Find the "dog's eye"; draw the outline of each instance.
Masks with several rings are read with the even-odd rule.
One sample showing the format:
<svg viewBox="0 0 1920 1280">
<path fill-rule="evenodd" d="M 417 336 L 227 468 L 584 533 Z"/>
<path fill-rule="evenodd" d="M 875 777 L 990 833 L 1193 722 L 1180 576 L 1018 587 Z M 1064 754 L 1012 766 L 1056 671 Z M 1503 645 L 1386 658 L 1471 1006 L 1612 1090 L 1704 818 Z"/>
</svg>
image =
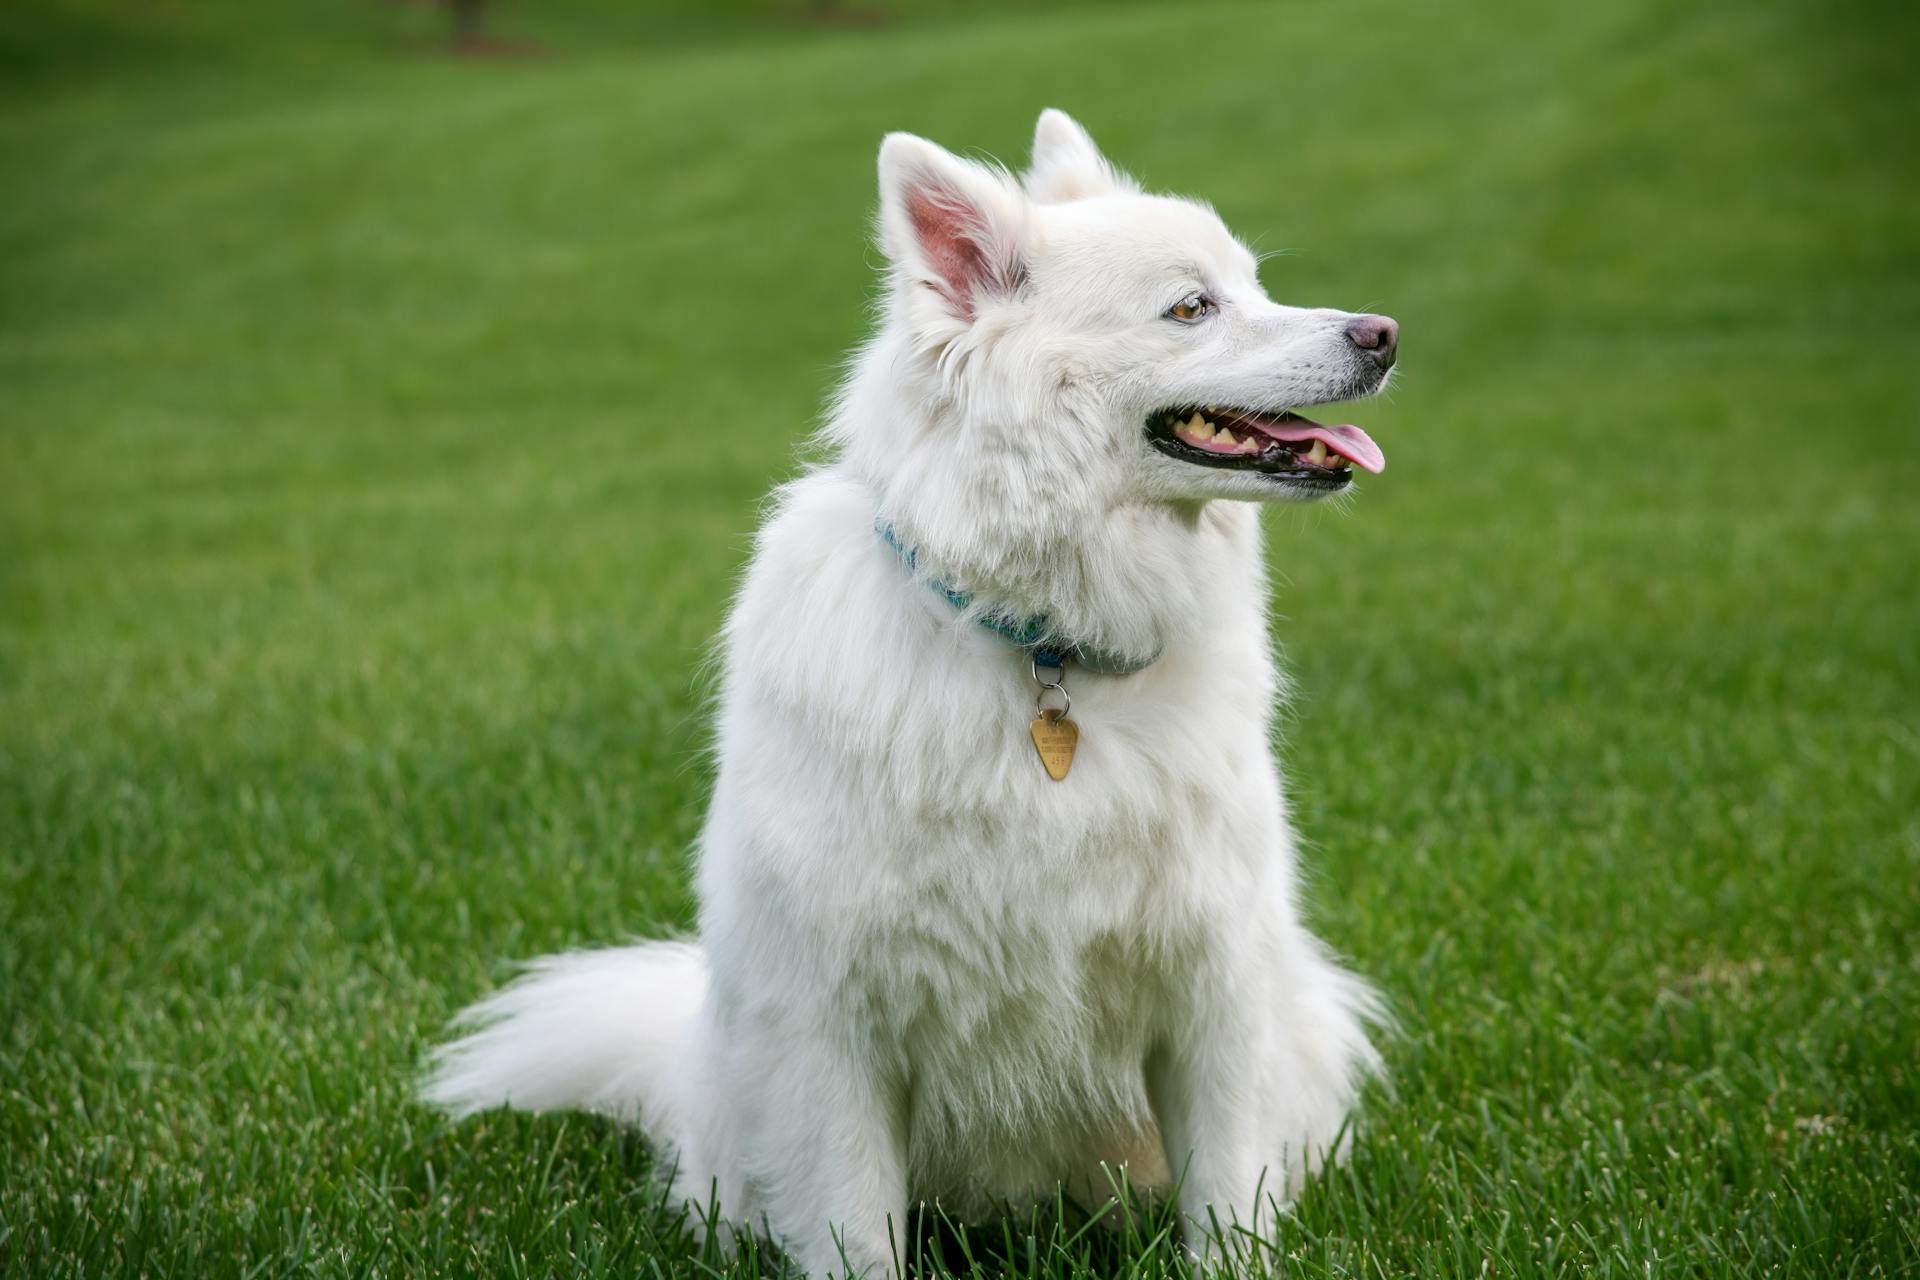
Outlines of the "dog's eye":
<svg viewBox="0 0 1920 1280">
<path fill-rule="evenodd" d="M 1212 309 L 1214 305 L 1207 297 L 1194 292 L 1166 311 L 1166 317 L 1184 322 L 1196 321 Z"/>
</svg>

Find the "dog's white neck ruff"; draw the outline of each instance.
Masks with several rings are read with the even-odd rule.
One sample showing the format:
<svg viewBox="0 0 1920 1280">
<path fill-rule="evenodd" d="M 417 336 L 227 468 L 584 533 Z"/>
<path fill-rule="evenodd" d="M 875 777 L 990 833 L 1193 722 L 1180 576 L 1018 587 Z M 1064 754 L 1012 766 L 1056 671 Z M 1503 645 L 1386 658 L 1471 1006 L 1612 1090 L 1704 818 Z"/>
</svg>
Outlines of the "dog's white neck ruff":
<svg viewBox="0 0 1920 1280">
<path fill-rule="evenodd" d="M 922 571 L 916 551 L 902 543 L 892 528 L 882 520 L 875 520 L 876 531 L 907 569 L 952 607 L 1030 655 L 1036 668 L 1060 669 L 1069 660 L 1100 674 L 1127 675 L 1144 669 L 1160 657 L 1159 651 L 1144 657 L 1095 650 L 1076 642 L 1053 625 L 1049 614 L 1017 616 L 994 610 L 977 608 L 972 593 L 958 588 Z"/>
<path fill-rule="evenodd" d="M 872 493 L 877 519 L 915 552 L 917 572 L 967 594 L 973 613 L 1011 618 L 1046 617 L 1055 636 L 1144 666 L 1203 623 L 1204 588 L 1224 573 L 1246 581 L 1258 539 L 1214 537 L 1224 528 L 1255 529 L 1253 508 L 1240 503 L 1119 502 L 1126 460 L 1110 447 L 1106 431 L 1079 421 L 1090 410 L 1069 388 L 1040 405 L 1024 404 L 962 375 L 967 354 L 949 349 L 936 356 L 885 330 L 860 353 L 824 432 L 846 466 Z"/>
</svg>

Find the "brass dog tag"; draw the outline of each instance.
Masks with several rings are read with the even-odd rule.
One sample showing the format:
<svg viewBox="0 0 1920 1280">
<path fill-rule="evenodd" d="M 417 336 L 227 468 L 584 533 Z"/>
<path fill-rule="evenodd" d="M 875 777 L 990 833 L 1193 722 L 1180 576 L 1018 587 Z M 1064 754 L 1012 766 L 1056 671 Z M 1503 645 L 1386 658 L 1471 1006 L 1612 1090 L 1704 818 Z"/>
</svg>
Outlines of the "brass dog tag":
<svg viewBox="0 0 1920 1280">
<path fill-rule="evenodd" d="M 1030 724 L 1030 733 L 1047 773 L 1055 781 L 1063 780 L 1070 769 L 1077 744 L 1078 734 L 1077 725 L 1060 710 L 1050 708 L 1037 715 Z"/>
</svg>

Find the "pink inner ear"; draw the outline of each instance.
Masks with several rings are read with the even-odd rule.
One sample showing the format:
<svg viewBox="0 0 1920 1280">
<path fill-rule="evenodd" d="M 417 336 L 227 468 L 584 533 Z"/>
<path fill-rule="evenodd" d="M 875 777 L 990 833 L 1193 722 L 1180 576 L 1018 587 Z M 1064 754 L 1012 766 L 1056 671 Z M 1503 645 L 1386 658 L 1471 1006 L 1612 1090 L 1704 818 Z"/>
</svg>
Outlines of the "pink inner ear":
<svg viewBox="0 0 1920 1280">
<path fill-rule="evenodd" d="M 988 235 L 983 214 L 954 193 L 936 188 L 917 188 L 908 195 L 906 203 L 915 238 L 939 283 L 940 291 L 963 318 L 971 319 L 974 313 L 973 299 L 977 290 L 1006 289 L 1017 283 L 1011 265 L 996 263 L 986 243 Z"/>
</svg>

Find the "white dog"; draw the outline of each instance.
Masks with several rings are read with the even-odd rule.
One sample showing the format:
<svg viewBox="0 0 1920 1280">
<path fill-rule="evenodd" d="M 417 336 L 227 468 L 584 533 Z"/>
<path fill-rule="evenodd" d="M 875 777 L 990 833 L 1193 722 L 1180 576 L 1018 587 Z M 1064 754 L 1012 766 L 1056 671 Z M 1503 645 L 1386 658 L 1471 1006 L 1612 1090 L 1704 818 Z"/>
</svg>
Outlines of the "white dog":
<svg viewBox="0 0 1920 1280">
<path fill-rule="evenodd" d="M 717 782 L 698 852 L 699 943 L 654 943 L 553 957 L 466 1014 L 470 1035 L 441 1051 L 424 1096 L 449 1110 L 588 1108 L 639 1124 L 676 1169 L 675 1195 L 770 1233 L 812 1275 L 891 1271 L 909 1203 L 934 1200 L 962 1215 L 1066 1185 L 1106 1195 L 1101 1165 L 1126 1169 L 1136 1186 L 1177 1187 L 1190 1246 L 1204 1254 L 1209 1220 L 1259 1230 L 1337 1144 L 1360 1082 L 1378 1063 L 1365 1031 L 1373 1000 L 1301 924 L 1292 833 L 1268 737 L 1282 682 L 1270 658 L 1258 502 L 1320 499 L 1384 460 L 1358 427 L 1316 425 L 1293 410 L 1379 390 L 1394 359 L 1397 328 L 1388 318 L 1275 305 L 1261 288 L 1254 258 L 1203 203 L 1141 193 L 1062 112 L 1040 116 L 1030 171 L 1018 178 L 902 133 L 879 151 L 880 242 L 890 263 L 882 325 L 853 363 L 826 429 L 835 458 L 780 490 L 725 629 Z"/>
</svg>

